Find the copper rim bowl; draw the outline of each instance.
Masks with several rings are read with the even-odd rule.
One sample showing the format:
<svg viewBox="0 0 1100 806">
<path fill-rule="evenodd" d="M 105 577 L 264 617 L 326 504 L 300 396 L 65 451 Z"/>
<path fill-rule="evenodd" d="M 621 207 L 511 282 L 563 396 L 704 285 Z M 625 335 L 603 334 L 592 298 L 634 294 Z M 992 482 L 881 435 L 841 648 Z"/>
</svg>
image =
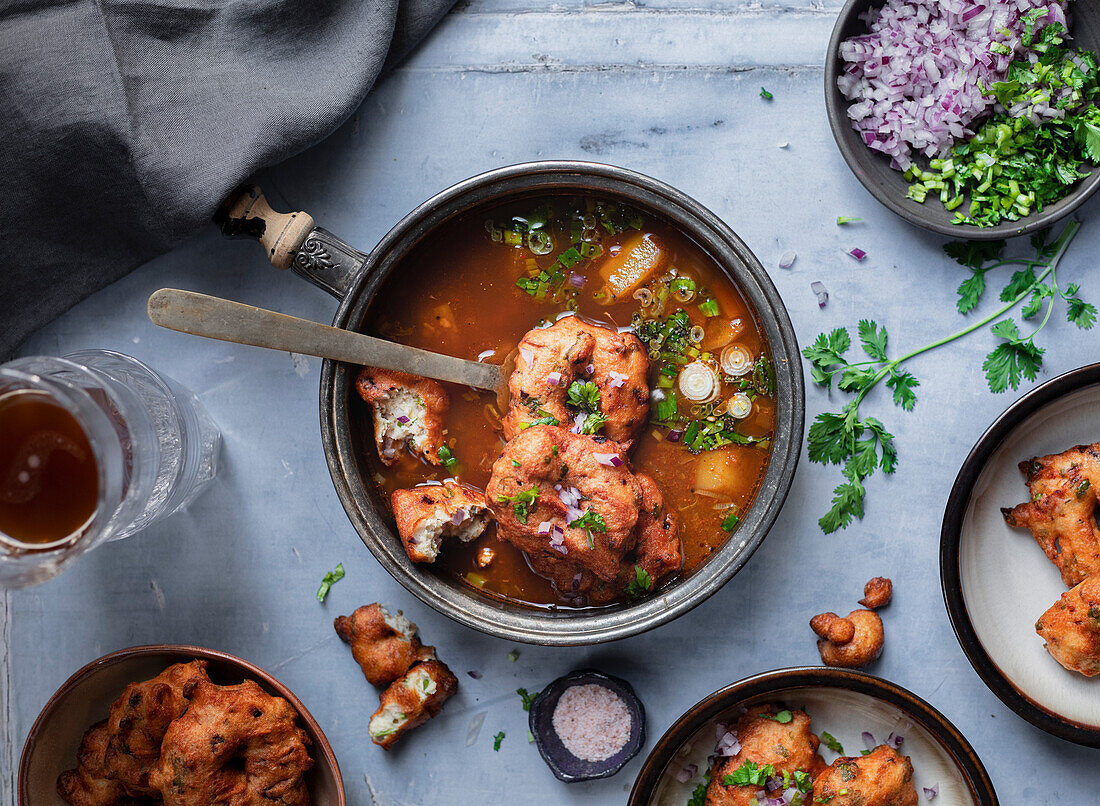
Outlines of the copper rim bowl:
<svg viewBox="0 0 1100 806">
<path fill-rule="evenodd" d="M 795 667 L 764 672 L 748 677 L 714 692 L 690 708 L 664 733 L 645 760 L 630 794 L 628 806 L 647 806 L 656 792 L 663 774 L 674 762 L 687 741 L 707 724 L 737 711 L 740 706 L 774 698 L 796 702 L 810 689 L 835 689 L 839 694 L 865 697 L 885 709 L 898 712 L 927 733 L 939 748 L 942 755 L 955 770 L 962 790 L 968 794 L 974 806 L 998 806 L 999 801 L 985 767 L 968 741 L 950 721 L 926 701 L 901 686 L 860 671 L 827 667 Z"/>
<path fill-rule="evenodd" d="M 616 640 L 648 630 L 682 615 L 718 590 L 746 563 L 774 523 L 789 490 L 801 448 L 804 419 L 804 388 L 797 341 L 786 310 L 766 271 L 740 238 L 718 217 L 697 202 L 664 183 L 626 169 L 587 162 L 549 161 L 519 164 L 482 173 L 435 195 L 408 214 L 366 255 L 314 224 L 308 213 L 273 214 L 256 187 L 243 187 L 227 200 L 217 220 L 226 234 L 259 237 L 275 266 L 290 269 L 341 299 L 333 326 L 362 331 L 371 318 L 371 304 L 390 274 L 416 246 L 457 216 L 518 199 L 550 194 L 594 194 L 631 205 L 676 225 L 720 266 L 750 304 L 769 345 L 776 370 L 777 422 L 771 457 L 759 492 L 733 537 L 699 568 L 650 597 L 633 603 L 589 610 L 536 608 L 474 590 L 460 581 L 411 562 L 403 550 L 386 503 L 373 480 L 361 446 L 373 445 L 354 386 L 357 366 L 326 360 L 321 371 L 320 412 L 323 445 L 336 491 L 359 536 L 386 570 L 419 599 L 455 621 L 503 639 L 545 645 L 580 645 Z"/>
<path fill-rule="evenodd" d="M 66 680 L 46 704 L 30 729 L 21 755 L 17 788 L 19 806 L 40 806 L 45 803 L 64 804 L 56 794 L 51 801 L 47 793 L 55 792 L 55 782 L 60 773 L 75 766 L 78 747 L 87 728 L 106 717 L 109 706 L 128 683 L 151 678 L 172 664 L 197 659 L 206 660 L 211 677 L 218 683 L 233 684 L 251 677 L 269 694 L 283 697 L 294 707 L 312 744 L 309 752 L 315 764 L 305 777 L 314 806 L 346 806 L 345 793 L 338 762 L 326 737 L 319 725 L 300 700 L 283 684 L 267 672 L 252 663 L 224 652 L 191 645 L 161 644 L 127 648 L 111 653 L 89 663 Z"/>
</svg>

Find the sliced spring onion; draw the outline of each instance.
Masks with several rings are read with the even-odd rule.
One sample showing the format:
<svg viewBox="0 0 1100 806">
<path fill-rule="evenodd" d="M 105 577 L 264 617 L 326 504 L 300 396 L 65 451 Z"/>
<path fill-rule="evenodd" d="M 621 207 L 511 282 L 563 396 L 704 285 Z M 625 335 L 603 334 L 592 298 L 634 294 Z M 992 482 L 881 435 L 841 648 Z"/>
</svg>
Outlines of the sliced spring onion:
<svg viewBox="0 0 1100 806">
<path fill-rule="evenodd" d="M 748 395 L 742 392 L 738 392 L 729 398 L 726 405 L 726 410 L 728 414 L 738 419 L 744 419 L 752 412 L 752 402 Z"/>
<path fill-rule="evenodd" d="M 707 298 L 699 303 L 698 306 L 699 311 L 708 317 L 718 316 L 720 313 L 719 307 L 717 301 L 713 298 Z"/>
<path fill-rule="evenodd" d="M 690 302 L 694 297 L 696 293 L 696 284 L 694 280 L 689 277 L 685 277 L 681 276 L 674 279 L 669 285 L 670 290 L 675 298 L 681 302 Z"/>
<path fill-rule="evenodd" d="M 720 356 L 720 365 L 723 372 L 728 375 L 738 377 L 748 374 L 753 369 L 753 358 L 751 354 L 744 346 L 737 344 L 730 344 L 725 347 Z"/>
<path fill-rule="evenodd" d="M 680 374 L 678 384 L 681 394 L 690 401 L 705 402 L 715 399 L 720 391 L 720 380 L 716 371 L 709 365 L 700 361 L 696 361 L 684 367 Z"/>
</svg>

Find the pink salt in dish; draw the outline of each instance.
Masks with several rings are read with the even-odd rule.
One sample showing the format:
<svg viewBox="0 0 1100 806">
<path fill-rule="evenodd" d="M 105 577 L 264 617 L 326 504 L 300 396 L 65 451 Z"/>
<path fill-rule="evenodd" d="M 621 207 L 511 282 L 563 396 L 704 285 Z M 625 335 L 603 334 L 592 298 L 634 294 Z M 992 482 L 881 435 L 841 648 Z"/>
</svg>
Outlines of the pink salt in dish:
<svg viewBox="0 0 1100 806">
<path fill-rule="evenodd" d="M 593 762 L 602 761 L 612 757 L 624 747 L 630 737 L 631 716 L 621 696 L 599 684 L 590 683 L 568 687 L 562 694 L 553 712 L 552 725 L 567 750 L 580 759 Z"/>
</svg>

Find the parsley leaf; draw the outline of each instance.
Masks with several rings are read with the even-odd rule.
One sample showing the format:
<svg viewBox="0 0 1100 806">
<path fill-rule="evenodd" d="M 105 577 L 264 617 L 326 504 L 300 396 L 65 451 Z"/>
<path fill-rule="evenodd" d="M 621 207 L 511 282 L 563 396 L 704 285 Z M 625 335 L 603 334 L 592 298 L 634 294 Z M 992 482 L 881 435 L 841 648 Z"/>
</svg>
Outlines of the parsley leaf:
<svg viewBox="0 0 1100 806">
<path fill-rule="evenodd" d="M 866 354 L 871 358 L 877 361 L 886 361 L 887 334 L 885 328 L 880 329 L 874 321 L 865 319 L 859 322 L 858 327 L 860 340 Z"/>
<path fill-rule="evenodd" d="M 494 737 L 493 747 L 494 751 L 499 752 L 501 746 L 506 734 L 502 731 L 499 731 Z"/>
<path fill-rule="evenodd" d="M 572 405 L 585 411 L 592 412 L 598 410 L 601 397 L 599 389 L 594 382 L 575 380 L 571 384 L 567 392 L 568 402 Z"/>
<path fill-rule="evenodd" d="M 522 490 L 513 496 L 507 496 L 502 494 L 498 495 L 498 502 L 503 503 L 512 503 L 515 517 L 522 523 L 527 524 L 530 508 L 536 505 L 539 495 L 539 490 L 536 484 L 530 488 L 526 490 Z"/>
<path fill-rule="evenodd" d="M 523 710 L 529 712 L 532 703 L 538 694 L 531 694 L 524 688 L 520 688 L 515 691 L 522 699 Z"/>
<path fill-rule="evenodd" d="M 842 755 L 844 754 L 844 750 L 842 744 L 833 736 L 830 733 L 823 731 L 820 735 L 821 742 L 832 751 Z"/>
<path fill-rule="evenodd" d="M 774 715 L 763 715 L 767 718 L 782 724 L 789 724 L 793 719 L 793 715 L 791 711 L 787 710 L 780 710 Z"/>
<path fill-rule="evenodd" d="M 726 786 L 739 785 L 756 785 L 763 786 L 769 778 L 776 774 L 773 765 L 766 764 L 761 767 L 756 762 L 747 761 L 731 774 L 724 775 L 722 783 Z"/>
<path fill-rule="evenodd" d="M 639 598 L 653 589 L 653 580 L 650 574 L 640 566 L 635 565 L 635 578 L 630 581 L 625 590 L 628 597 L 632 599 Z"/>
<path fill-rule="evenodd" d="M 572 528 L 580 528 L 592 531 L 607 532 L 607 527 L 603 517 L 592 509 L 588 509 L 580 516 L 569 522 L 568 526 Z"/>
<path fill-rule="evenodd" d="M 318 602 L 324 602 L 333 584 L 344 578 L 345 574 L 345 570 L 340 562 L 333 571 L 326 574 L 316 594 L 316 598 Z"/>
</svg>

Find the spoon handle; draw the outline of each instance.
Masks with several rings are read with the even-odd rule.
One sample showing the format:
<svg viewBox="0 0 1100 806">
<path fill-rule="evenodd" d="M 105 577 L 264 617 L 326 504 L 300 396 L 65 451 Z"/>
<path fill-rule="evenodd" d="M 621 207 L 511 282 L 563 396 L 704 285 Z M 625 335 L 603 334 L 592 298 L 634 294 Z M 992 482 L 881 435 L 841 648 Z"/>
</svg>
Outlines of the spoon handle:
<svg viewBox="0 0 1100 806">
<path fill-rule="evenodd" d="M 181 332 L 230 342 L 286 351 L 403 372 L 495 392 L 502 384 L 501 367 L 443 355 L 225 299 L 184 290 L 165 288 L 152 293 L 148 302 L 148 316 L 156 325 Z"/>
</svg>

